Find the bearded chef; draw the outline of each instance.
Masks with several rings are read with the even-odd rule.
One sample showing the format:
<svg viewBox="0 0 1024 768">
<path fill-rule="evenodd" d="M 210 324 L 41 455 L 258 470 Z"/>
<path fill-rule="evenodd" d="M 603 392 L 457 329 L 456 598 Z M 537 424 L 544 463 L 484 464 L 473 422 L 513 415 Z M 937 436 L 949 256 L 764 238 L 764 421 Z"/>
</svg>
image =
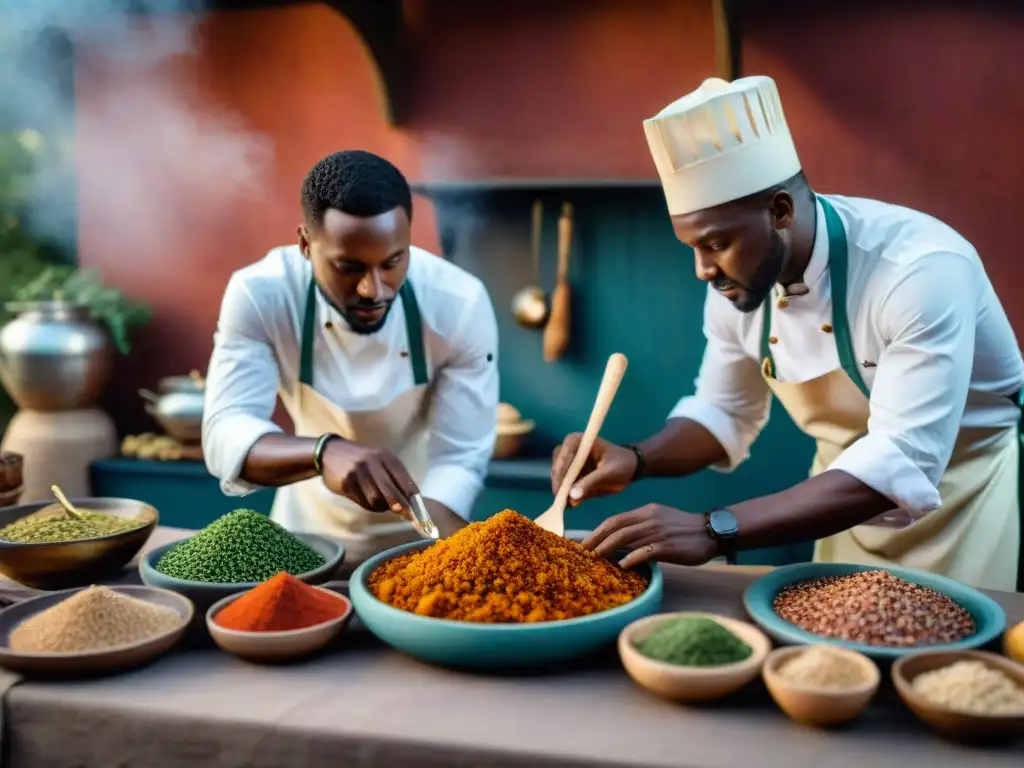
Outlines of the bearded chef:
<svg viewBox="0 0 1024 768">
<path fill-rule="evenodd" d="M 696 566 L 724 553 L 816 539 L 815 561 L 906 566 L 943 574 L 979 587 L 1014 591 L 1018 583 L 1021 530 L 1018 496 L 1020 393 L 1024 380 L 1024 364 L 1013 332 L 975 248 L 953 229 L 923 213 L 872 200 L 814 193 L 804 177 L 773 80 L 750 76 L 730 83 L 714 78 L 643 124 L 678 240 L 693 249 L 697 276 L 709 283 L 704 312 L 705 352 L 693 396 L 681 399 L 660 432 L 631 447 L 599 442 L 590 457 L 588 472 L 570 493 L 574 502 L 617 491 L 644 477 L 682 477 L 707 467 L 728 471 L 742 462 L 767 421 L 772 395 L 818 446 L 810 478 L 782 492 L 697 514 L 654 504 L 607 519 L 586 542 L 600 553 L 631 549 L 626 565 L 653 559 Z M 574 434 L 556 451 L 552 482 L 557 488 L 580 440 Z"/>
<path fill-rule="evenodd" d="M 418 538 L 404 518 L 410 496 L 419 492 L 443 537 L 464 525 L 482 485 L 495 440 L 498 399 L 497 330 L 493 306 L 481 281 L 460 268 L 410 244 L 411 192 L 404 175 L 388 161 L 364 151 L 329 154 L 314 166 L 303 181 L 297 245 L 274 248 L 263 259 L 236 272 L 227 284 L 208 372 L 202 443 L 208 467 L 227 494 L 244 494 L 259 488 L 278 487 L 271 518 L 289 529 L 326 534 L 345 541 L 347 568 L 380 551 Z M 286 434 L 270 420 L 278 395 L 295 426 L 295 434 Z"/>
</svg>

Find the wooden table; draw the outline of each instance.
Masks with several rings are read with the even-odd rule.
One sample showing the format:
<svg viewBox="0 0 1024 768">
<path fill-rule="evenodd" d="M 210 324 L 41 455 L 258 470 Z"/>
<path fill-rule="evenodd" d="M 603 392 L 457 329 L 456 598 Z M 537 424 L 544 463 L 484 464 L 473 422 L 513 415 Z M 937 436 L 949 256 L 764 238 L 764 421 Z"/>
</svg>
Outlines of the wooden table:
<svg viewBox="0 0 1024 768">
<path fill-rule="evenodd" d="M 614 654 L 566 668 L 563 673 L 543 676 L 506 676 L 459 673 L 422 664 L 384 647 L 365 631 L 353 626 L 337 652 L 300 665 L 278 668 L 253 666 L 212 649 L 181 651 L 134 673 L 91 682 L 20 682 L 5 697 L 7 765 L 13 768 L 203 768 L 307 768 L 447 766 L 549 767 L 618 766 L 717 768 L 729 766 L 844 768 L 859 766 L 1024 766 L 1024 744 L 1002 749 L 972 749 L 943 743 L 923 728 L 885 686 L 868 712 L 848 727 L 826 733 L 794 725 L 776 708 L 759 682 L 728 701 L 692 708 L 660 701 L 640 689 L 625 675 Z M 689 569 L 666 566 L 664 610 L 700 609 L 744 618 L 740 595 L 757 574 L 735 567 Z M 1012 622 L 1024 619 L 1024 594 L 991 593 L 1006 609 Z M 154 538 L 154 546 L 180 533 L 162 530 Z"/>
</svg>

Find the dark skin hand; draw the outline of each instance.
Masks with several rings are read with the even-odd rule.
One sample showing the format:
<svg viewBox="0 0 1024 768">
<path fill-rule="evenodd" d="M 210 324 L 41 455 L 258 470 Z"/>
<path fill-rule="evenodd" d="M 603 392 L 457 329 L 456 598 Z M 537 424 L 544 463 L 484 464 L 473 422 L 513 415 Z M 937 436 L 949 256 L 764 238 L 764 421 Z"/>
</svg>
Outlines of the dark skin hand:
<svg viewBox="0 0 1024 768">
<path fill-rule="evenodd" d="M 828 471 L 779 493 L 751 500 L 729 507 L 738 520 L 739 535 L 732 543 L 736 550 L 762 548 L 825 538 L 866 522 L 892 509 L 893 505 L 889 499 L 843 471 Z M 620 562 L 625 569 L 647 561 L 661 561 L 693 566 L 703 564 L 720 554 L 717 541 L 706 531 L 704 514 L 694 514 L 658 504 L 649 505 L 606 519 L 582 544 L 607 557 L 618 550 L 627 550 L 631 553 Z"/>
<path fill-rule="evenodd" d="M 382 449 L 337 438 L 329 441 L 322 454 L 323 481 L 329 490 L 349 499 L 368 511 L 391 512 L 409 518 L 408 498 L 420 491 L 399 459 Z M 317 439 L 280 435 L 267 435 L 256 442 L 250 451 L 243 467 L 242 476 L 246 481 L 265 487 L 279 487 L 318 476 L 312 460 Z M 427 498 L 424 502 L 442 537 L 447 537 L 468 523 L 440 502 Z"/>
</svg>

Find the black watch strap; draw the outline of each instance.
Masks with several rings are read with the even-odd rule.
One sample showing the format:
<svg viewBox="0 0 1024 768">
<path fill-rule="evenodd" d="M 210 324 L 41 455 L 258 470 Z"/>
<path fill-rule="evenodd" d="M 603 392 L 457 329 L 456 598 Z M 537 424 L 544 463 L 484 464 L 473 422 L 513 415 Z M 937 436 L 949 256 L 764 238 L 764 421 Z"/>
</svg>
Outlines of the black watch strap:
<svg viewBox="0 0 1024 768">
<path fill-rule="evenodd" d="M 624 447 L 626 447 L 633 451 L 637 459 L 636 467 L 630 482 L 635 482 L 643 478 L 646 468 L 646 464 L 643 452 L 637 444 L 630 444 Z"/>
<path fill-rule="evenodd" d="M 705 528 L 709 536 L 717 542 L 722 553 L 728 555 L 734 552 L 739 532 L 737 518 L 731 511 L 725 508 L 715 508 L 705 513 Z"/>
</svg>

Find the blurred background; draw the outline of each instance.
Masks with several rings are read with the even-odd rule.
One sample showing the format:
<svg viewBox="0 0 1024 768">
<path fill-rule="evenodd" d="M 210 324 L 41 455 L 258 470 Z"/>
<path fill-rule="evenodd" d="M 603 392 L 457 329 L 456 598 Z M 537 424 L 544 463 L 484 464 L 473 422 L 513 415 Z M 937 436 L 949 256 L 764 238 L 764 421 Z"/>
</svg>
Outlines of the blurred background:
<svg viewBox="0 0 1024 768">
<path fill-rule="evenodd" d="M 465 0 L 333 0 L 329 2 L 106 0 L 86 2 L 0 0 L 0 301 L 74 300 L 104 332 L 91 370 L 72 365 L 4 381 L 0 426 L 25 413 L 18 437 L 4 437 L 26 454 L 26 486 L 55 463 L 76 462 L 54 439 L 79 440 L 90 460 L 78 483 L 94 494 L 140 498 L 157 506 L 165 524 L 198 527 L 238 505 L 222 496 L 193 448 L 122 452 L 124 437 L 166 431 L 137 390 L 168 388 L 206 370 L 223 289 L 231 272 L 294 240 L 301 178 L 320 157 L 338 149 L 363 148 L 394 161 L 415 186 L 414 243 L 475 272 L 488 285 L 499 317 L 502 399 L 536 424 L 512 457 L 497 462 L 473 516 L 478 519 L 508 506 L 535 515 L 550 505 L 549 454 L 564 434 L 584 427 L 608 354 L 624 352 L 631 366 L 602 434 L 615 441 L 636 441 L 656 430 L 678 397 L 690 393 L 703 349 L 701 318 L 704 288 L 693 275 L 692 255 L 674 239 L 640 122 L 711 76 L 768 75 L 776 79 L 805 170 L 819 192 L 873 197 L 925 211 L 951 224 L 976 245 L 1018 334 L 1024 329 L 1024 300 L 1013 287 L 1020 247 L 1016 230 L 1024 173 L 1024 91 L 1018 83 L 1024 57 L 1024 14 L 1019 3 L 908 1 L 832 3 L 772 0 L 573 0 L 484 3 Z M 591 526 L 606 515 L 656 500 L 694 511 L 781 489 L 807 476 L 812 447 L 777 406 L 749 462 L 731 476 L 706 472 L 683 481 L 650 481 L 570 513 L 570 527 Z M 531 283 L 554 287 L 558 212 L 567 201 L 575 211 L 569 276 L 574 296 L 570 351 L 555 364 L 542 361 L 540 332 L 516 324 L 511 296 Z M 30 325 L 54 321 L 16 305 L 5 310 L 0 349 L 11 360 Z M 745 562 L 785 562 L 806 558 L 810 550 L 796 547 L 744 554 Z M 543 205 L 538 277 L 531 256 L 531 215 L 537 200 Z M 95 405 L 110 423 L 71 418 Z M 273 493 L 261 492 L 244 503 L 268 511 Z M 30 422 L 27 412 L 64 414 Z"/>
</svg>

